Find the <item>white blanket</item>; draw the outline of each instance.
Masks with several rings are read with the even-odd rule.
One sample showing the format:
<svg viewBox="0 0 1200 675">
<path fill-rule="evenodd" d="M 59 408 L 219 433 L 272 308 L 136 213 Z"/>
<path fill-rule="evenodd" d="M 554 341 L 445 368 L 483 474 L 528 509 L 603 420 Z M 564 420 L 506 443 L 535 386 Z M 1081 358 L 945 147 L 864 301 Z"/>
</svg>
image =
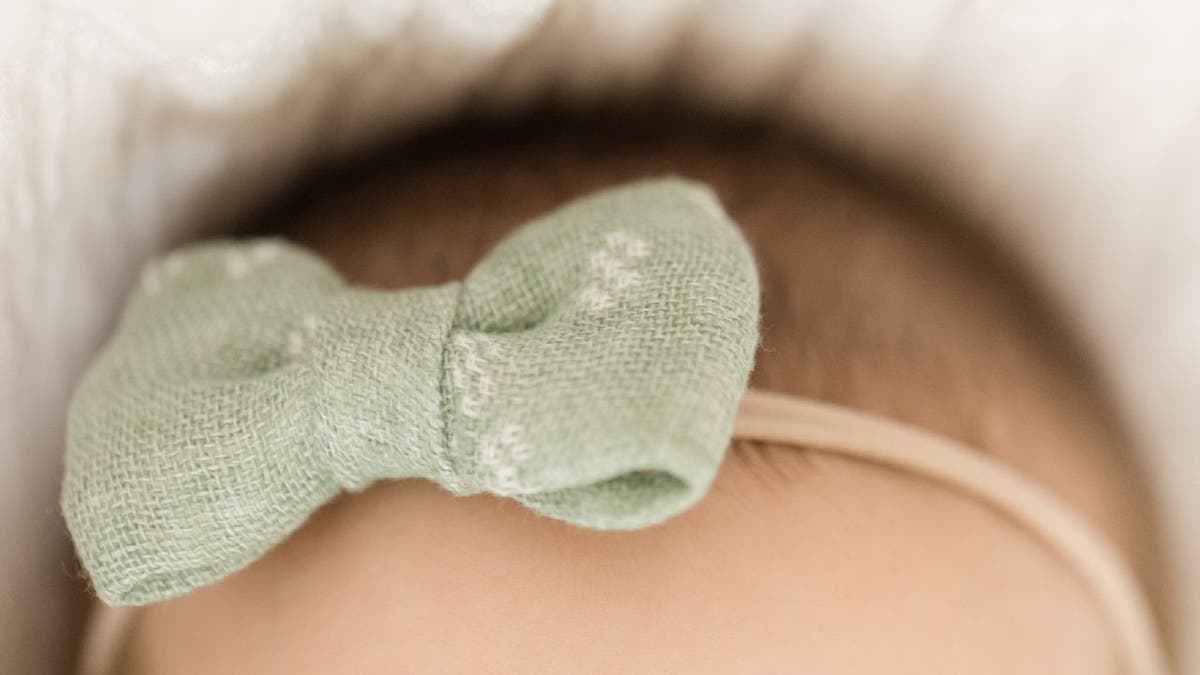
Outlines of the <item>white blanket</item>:
<svg viewBox="0 0 1200 675">
<path fill-rule="evenodd" d="M 1180 583 L 1184 672 L 1200 673 L 1200 254 L 1200 4 L 1111 0 L 999 3 L 922 0 L 905 4 L 876 0 L 754 2 L 685 0 L 445 0 L 217 0 L 189 4 L 134 0 L 8 0 L 0 11 L 0 536 L 0 672 L 40 672 L 62 660 L 61 624 L 70 614 L 68 552 L 56 506 L 65 403 L 75 380 L 108 329 L 141 261 L 176 242 L 218 229 L 315 158 L 343 153 L 464 104 L 512 107 L 550 89 L 586 100 L 669 83 L 704 101 L 774 115 L 877 165 L 912 178 L 964 211 L 1025 264 L 1088 339 L 1131 416 L 1166 507 Z"/>
</svg>

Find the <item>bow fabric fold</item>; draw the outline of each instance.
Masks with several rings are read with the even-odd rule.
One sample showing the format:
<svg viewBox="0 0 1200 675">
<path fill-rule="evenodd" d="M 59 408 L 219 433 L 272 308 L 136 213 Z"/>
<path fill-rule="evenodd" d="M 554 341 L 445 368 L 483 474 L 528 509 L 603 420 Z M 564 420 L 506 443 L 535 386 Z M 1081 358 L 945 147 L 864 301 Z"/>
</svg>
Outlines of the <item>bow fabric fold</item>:
<svg viewBox="0 0 1200 675">
<path fill-rule="evenodd" d="M 512 497 L 545 515 L 596 528 L 636 528 L 656 523 L 688 507 L 705 493 L 723 456 L 757 343 L 758 287 L 754 258 L 708 188 L 680 179 L 658 179 L 599 192 L 527 224 L 496 247 L 462 282 L 393 292 L 350 287 L 316 256 L 278 240 L 219 241 L 175 252 L 147 267 L 114 335 L 82 381 L 71 407 L 62 506 L 79 554 L 98 595 L 109 604 L 139 604 L 165 599 L 215 581 L 251 563 L 301 525 L 312 512 L 343 490 L 360 490 L 381 479 L 424 477 L 461 496 L 485 491 Z"/>
</svg>

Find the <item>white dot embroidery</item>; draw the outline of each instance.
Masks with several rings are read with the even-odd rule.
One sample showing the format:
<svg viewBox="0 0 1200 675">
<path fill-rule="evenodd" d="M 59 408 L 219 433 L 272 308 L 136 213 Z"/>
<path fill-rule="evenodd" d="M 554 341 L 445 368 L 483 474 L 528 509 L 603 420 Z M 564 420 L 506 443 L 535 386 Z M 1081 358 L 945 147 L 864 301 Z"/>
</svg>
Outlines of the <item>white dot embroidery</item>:
<svg viewBox="0 0 1200 675">
<path fill-rule="evenodd" d="M 480 447 L 479 459 L 483 463 L 492 466 L 499 464 L 501 460 L 500 449 L 499 445 L 493 440 L 488 439 L 481 442 Z"/>
<path fill-rule="evenodd" d="M 226 253 L 225 262 L 227 274 L 232 279 L 240 279 L 256 268 L 266 264 L 277 257 L 281 249 L 281 245 L 274 241 L 267 241 L 255 245 L 246 252 L 231 250 Z"/>
<path fill-rule="evenodd" d="M 498 342 L 490 336 L 481 334 L 476 337 L 476 343 L 484 348 L 484 349 L 490 357 L 497 357 L 501 356 L 501 350 Z"/>
<path fill-rule="evenodd" d="M 469 418 L 477 418 L 480 411 L 480 404 L 478 400 L 463 393 L 460 397 L 460 410 L 461 414 Z"/>
<path fill-rule="evenodd" d="M 593 253 L 590 258 L 590 263 L 593 269 L 601 273 L 606 280 L 610 280 L 622 271 L 622 262 L 616 258 L 607 250 L 600 250 Z"/>
<path fill-rule="evenodd" d="M 464 351 L 463 359 L 464 357 L 463 366 L 467 372 L 478 377 L 484 374 L 479 357 L 473 345 Z"/>
<path fill-rule="evenodd" d="M 531 447 L 527 444 L 521 443 L 519 444 L 514 444 L 511 449 L 512 458 L 519 461 L 525 461 L 531 456 L 532 452 Z"/>
<path fill-rule="evenodd" d="M 519 469 L 515 464 L 528 460 L 532 454 L 532 448 L 524 439 L 524 427 L 520 424 L 508 422 L 500 425 L 499 431 L 493 432 L 482 439 L 479 446 L 478 461 L 487 469 L 491 476 L 493 489 L 502 492 L 513 492 L 521 487 L 518 477 Z"/>
<path fill-rule="evenodd" d="M 165 259 L 164 268 L 167 273 L 171 275 L 176 275 L 184 269 L 185 263 L 183 256 L 177 253 L 172 253 Z"/>
<path fill-rule="evenodd" d="M 459 392 L 459 410 L 462 415 L 471 418 L 478 417 L 482 407 L 494 392 L 494 380 L 485 368 L 484 355 L 497 358 L 501 353 L 499 345 L 489 337 L 480 335 L 473 338 L 461 333 L 453 336 L 453 342 L 457 349 L 456 358 L 451 366 L 451 381 Z"/>
<path fill-rule="evenodd" d="M 613 293 L 626 290 L 639 284 L 641 280 L 639 273 L 628 268 L 635 261 L 648 255 L 650 250 L 647 242 L 623 230 L 614 230 L 604 235 L 605 247 L 593 252 L 588 258 L 590 267 L 600 277 L 597 284 L 585 288 L 580 292 L 579 301 L 588 309 L 594 312 L 606 310 L 614 305 Z"/>
<path fill-rule="evenodd" d="M 645 241 L 632 236 L 624 231 L 614 231 L 607 234 L 605 238 L 606 242 L 610 249 L 617 250 L 627 257 L 636 258 L 640 258 L 648 255 L 648 246 Z"/>
<path fill-rule="evenodd" d="M 495 392 L 494 374 L 489 367 L 489 361 L 504 356 L 500 343 L 488 335 L 459 333 L 453 336 L 454 357 L 450 367 L 450 380 L 458 394 L 458 411 L 465 419 L 479 419 Z M 477 434 L 475 456 L 483 476 L 493 490 L 502 493 L 511 493 L 521 488 L 517 464 L 532 457 L 532 447 L 525 441 L 523 425 L 511 422 L 503 422 Z M 460 438 L 452 435 L 452 444 L 457 446 Z"/>
<path fill-rule="evenodd" d="M 318 319 L 313 314 L 306 314 L 303 318 L 302 322 L 305 329 L 310 336 L 315 333 L 319 325 Z"/>
<path fill-rule="evenodd" d="M 151 294 L 156 294 L 162 289 L 164 278 L 176 276 L 183 271 L 186 265 L 185 257 L 178 252 L 172 252 L 160 261 L 148 265 L 143 271 L 141 281 L 144 289 Z"/>
<path fill-rule="evenodd" d="M 613 277 L 612 284 L 616 290 L 622 290 L 634 286 L 640 281 L 640 277 L 637 272 L 625 270 L 622 270 Z"/>
<path fill-rule="evenodd" d="M 291 331 L 288 336 L 288 346 L 289 352 L 293 355 L 298 355 L 303 351 L 304 341 L 302 335 L 296 331 Z"/>
<path fill-rule="evenodd" d="M 142 274 L 142 284 L 145 291 L 151 295 L 156 294 L 161 290 L 161 279 L 158 270 L 152 267 L 147 267 Z"/>
<path fill-rule="evenodd" d="M 293 355 L 298 355 L 302 353 L 305 343 L 305 335 L 312 337 L 319 325 L 319 322 L 315 315 L 309 314 L 305 314 L 301 320 L 301 324 L 303 328 L 303 333 L 299 330 L 294 330 L 288 333 L 288 352 Z"/>
<path fill-rule="evenodd" d="M 481 397 L 485 399 L 490 398 L 493 392 L 493 383 L 491 377 L 486 373 L 481 371 L 477 377 L 477 386 Z"/>
<path fill-rule="evenodd" d="M 506 445 L 512 445 L 518 442 L 520 435 L 523 431 L 523 427 L 515 423 L 508 423 L 503 426 L 500 433 L 500 441 Z"/>
<path fill-rule="evenodd" d="M 246 259 L 239 253 L 235 251 L 231 251 L 226 254 L 225 262 L 226 266 L 226 270 L 230 278 L 234 279 L 238 279 L 246 275 L 250 271 L 250 266 Z"/>
<path fill-rule="evenodd" d="M 596 312 L 605 310 L 613 304 L 609 294 L 597 288 L 590 287 L 584 289 L 580 295 L 581 302 L 591 310 Z"/>
<path fill-rule="evenodd" d="M 504 491 L 513 491 L 520 487 L 516 479 L 517 469 L 512 466 L 501 466 L 496 468 L 495 473 L 496 483 L 497 487 Z"/>
<path fill-rule="evenodd" d="M 710 190 L 697 190 L 690 193 L 693 202 L 697 204 L 709 215 L 722 220 L 728 219 L 728 217 L 715 194 Z"/>
<path fill-rule="evenodd" d="M 253 248 L 251 255 L 254 261 L 261 264 L 272 260 L 279 254 L 280 246 L 277 242 L 269 241 L 258 244 Z"/>
</svg>

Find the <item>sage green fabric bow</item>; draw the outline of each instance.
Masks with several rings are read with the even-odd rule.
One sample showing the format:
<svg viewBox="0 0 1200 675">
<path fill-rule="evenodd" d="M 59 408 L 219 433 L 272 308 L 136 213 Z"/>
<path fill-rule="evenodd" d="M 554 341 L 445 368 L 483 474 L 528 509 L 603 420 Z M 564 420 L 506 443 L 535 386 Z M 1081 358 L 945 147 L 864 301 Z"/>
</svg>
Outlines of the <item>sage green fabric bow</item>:
<svg viewBox="0 0 1200 675">
<path fill-rule="evenodd" d="M 755 265 L 746 245 L 707 187 L 668 178 L 621 187 L 583 199 L 527 225 L 503 242 L 460 283 L 387 292 L 347 286 L 322 260 L 277 240 L 207 242 L 150 265 L 113 338 L 86 375 L 71 406 L 62 507 L 82 560 L 101 599 L 111 604 L 139 604 L 171 597 L 222 578 L 253 561 L 303 523 L 309 514 L 342 490 L 359 490 L 382 478 L 422 477 L 461 495 L 487 491 L 512 497 L 541 513 L 592 528 L 635 528 L 655 523 L 693 504 L 707 489 L 724 452 L 757 342 L 758 290 Z"/>
</svg>

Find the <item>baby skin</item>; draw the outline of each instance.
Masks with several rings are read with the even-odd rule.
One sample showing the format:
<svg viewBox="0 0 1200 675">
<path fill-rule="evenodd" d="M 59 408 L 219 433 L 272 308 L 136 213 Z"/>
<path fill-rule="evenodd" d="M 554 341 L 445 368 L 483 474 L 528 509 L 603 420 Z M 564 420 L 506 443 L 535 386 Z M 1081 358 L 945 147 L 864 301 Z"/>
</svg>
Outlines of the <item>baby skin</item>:
<svg viewBox="0 0 1200 675">
<path fill-rule="evenodd" d="M 234 576 L 178 598 L 140 608 L 121 636 L 117 673 L 975 673 L 1116 674 L 1120 665 L 1106 620 L 1072 570 L 1023 528 L 968 496 L 900 471 L 807 449 L 735 441 L 709 494 L 695 508 L 661 525 L 634 532 L 594 532 L 538 516 L 510 500 L 485 495 L 459 499 L 423 481 L 385 481 L 326 505 L 282 545 Z M 662 174 L 685 175 L 711 184 L 756 251 L 763 287 L 762 341 L 751 385 L 878 413 L 953 438 L 1009 464 L 1063 498 L 1109 536 L 1156 598 L 1161 596 L 1153 510 L 1128 445 L 1096 380 L 1049 310 L 994 253 L 954 224 L 763 130 L 591 118 L 511 127 L 468 125 L 439 132 L 358 166 L 340 168 L 260 219 L 268 230 L 313 248 L 355 284 L 393 289 L 458 279 L 509 230 L 577 196 L 627 180 Z"/>
</svg>

